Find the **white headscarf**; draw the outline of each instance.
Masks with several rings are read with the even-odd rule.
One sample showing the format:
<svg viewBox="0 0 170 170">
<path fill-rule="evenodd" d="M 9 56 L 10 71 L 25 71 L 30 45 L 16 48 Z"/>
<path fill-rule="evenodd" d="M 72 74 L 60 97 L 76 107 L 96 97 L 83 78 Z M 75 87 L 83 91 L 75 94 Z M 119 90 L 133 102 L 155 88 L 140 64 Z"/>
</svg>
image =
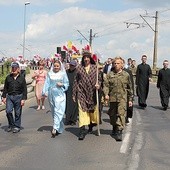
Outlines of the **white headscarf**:
<svg viewBox="0 0 170 170">
<path fill-rule="evenodd" d="M 60 64 L 61 68 L 60 66 L 60 71 L 66 74 L 66 72 L 65 68 L 63 64 L 60 60 L 58 60 Z M 51 68 L 50 69 L 50 73 L 52 71 L 53 73 L 54 65 L 55 60 L 52 64 Z"/>
</svg>

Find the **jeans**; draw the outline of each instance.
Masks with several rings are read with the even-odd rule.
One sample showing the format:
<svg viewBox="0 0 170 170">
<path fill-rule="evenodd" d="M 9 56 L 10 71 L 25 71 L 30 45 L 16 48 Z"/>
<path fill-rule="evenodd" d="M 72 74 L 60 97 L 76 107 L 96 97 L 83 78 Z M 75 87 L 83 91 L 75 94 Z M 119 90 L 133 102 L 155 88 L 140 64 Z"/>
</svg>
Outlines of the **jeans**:
<svg viewBox="0 0 170 170">
<path fill-rule="evenodd" d="M 8 121 L 9 126 L 12 127 L 16 127 L 20 128 L 21 126 L 21 118 L 22 108 L 21 103 L 22 97 L 23 95 L 21 94 L 19 95 L 7 95 L 6 102 L 6 114 Z M 15 113 L 13 117 L 13 110 L 14 108 L 14 113 Z"/>
</svg>

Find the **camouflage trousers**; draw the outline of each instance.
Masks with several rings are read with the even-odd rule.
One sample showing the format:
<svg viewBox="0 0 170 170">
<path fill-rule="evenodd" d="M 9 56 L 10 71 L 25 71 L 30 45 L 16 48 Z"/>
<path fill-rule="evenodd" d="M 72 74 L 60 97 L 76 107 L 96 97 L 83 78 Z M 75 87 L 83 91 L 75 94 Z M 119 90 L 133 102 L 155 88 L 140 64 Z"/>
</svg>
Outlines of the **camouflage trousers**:
<svg viewBox="0 0 170 170">
<path fill-rule="evenodd" d="M 117 128 L 117 130 L 123 130 L 125 126 L 125 122 L 126 112 L 127 103 L 125 102 L 110 102 L 110 106 L 108 112 L 109 118 L 110 116 L 110 124 L 113 126 Z"/>
</svg>

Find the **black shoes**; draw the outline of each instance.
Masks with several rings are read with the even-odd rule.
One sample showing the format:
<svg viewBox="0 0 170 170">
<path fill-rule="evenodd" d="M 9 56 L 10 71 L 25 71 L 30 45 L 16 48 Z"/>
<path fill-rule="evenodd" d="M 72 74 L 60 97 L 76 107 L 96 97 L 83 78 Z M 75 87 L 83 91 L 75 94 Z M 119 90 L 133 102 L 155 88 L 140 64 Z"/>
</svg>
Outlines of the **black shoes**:
<svg viewBox="0 0 170 170">
<path fill-rule="evenodd" d="M 115 136 L 116 134 L 116 126 L 113 126 L 112 132 L 112 136 Z"/>
<path fill-rule="evenodd" d="M 6 130 L 6 132 L 11 132 L 12 131 L 12 127 L 9 126 Z"/>
<path fill-rule="evenodd" d="M 79 135 L 78 140 L 84 140 L 86 134 L 85 131 L 85 126 L 81 126 L 83 127 L 80 127 L 80 131 Z"/>
<path fill-rule="evenodd" d="M 80 132 L 79 135 L 78 140 L 84 140 L 85 136 L 85 132 Z"/>
<path fill-rule="evenodd" d="M 51 132 L 51 136 L 52 134 L 51 138 L 55 138 L 56 135 L 57 137 L 60 133 L 55 129 L 54 128 Z"/>
<path fill-rule="evenodd" d="M 140 102 L 139 106 L 143 109 L 145 109 L 147 106 L 147 104 L 141 104 Z"/>
<path fill-rule="evenodd" d="M 165 107 L 164 105 L 163 110 L 166 111 L 168 107 L 166 105 Z"/>
<path fill-rule="evenodd" d="M 111 134 L 116 141 L 122 141 L 122 130 L 118 130 L 116 126 L 113 126 L 112 134 Z"/>
<path fill-rule="evenodd" d="M 93 129 L 93 127 L 97 125 L 96 123 L 91 123 L 87 126 L 89 127 L 88 132 L 90 135 L 92 133 Z"/>
<path fill-rule="evenodd" d="M 128 124 L 129 122 L 129 120 L 127 116 L 125 119 L 125 123 Z"/>
<path fill-rule="evenodd" d="M 116 134 L 115 135 L 115 140 L 118 141 L 122 141 L 122 130 L 117 130 Z"/>
<path fill-rule="evenodd" d="M 16 127 L 12 128 L 10 125 L 6 130 L 6 132 L 11 132 L 16 133 L 20 132 L 20 128 Z"/>
<path fill-rule="evenodd" d="M 87 132 L 86 131 L 85 126 L 81 126 L 83 127 L 80 127 L 80 132 L 78 138 L 78 140 L 84 140 L 85 137 Z M 88 132 L 90 135 L 92 133 L 93 129 L 93 127 L 97 125 L 98 124 L 92 123 L 91 123 L 87 126 L 89 127 Z"/>
</svg>

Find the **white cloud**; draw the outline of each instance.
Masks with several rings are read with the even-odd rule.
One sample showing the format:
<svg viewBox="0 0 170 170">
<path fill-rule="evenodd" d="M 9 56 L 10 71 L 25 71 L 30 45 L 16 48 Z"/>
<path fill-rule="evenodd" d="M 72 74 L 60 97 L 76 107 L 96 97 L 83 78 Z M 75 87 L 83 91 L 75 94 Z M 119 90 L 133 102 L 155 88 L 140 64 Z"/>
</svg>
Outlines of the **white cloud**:
<svg viewBox="0 0 170 170">
<path fill-rule="evenodd" d="M 139 5 L 144 7 L 147 8 L 153 8 L 158 7 L 156 8 L 164 7 L 168 7 L 166 6 L 170 5 L 170 1 L 168 0 L 160 0 L 162 1 L 158 0 L 136 0 L 138 1 L 134 0 L 125 0 L 126 3 L 130 3 L 139 4 Z"/>
<path fill-rule="evenodd" d="M 86 0 L 62 0 L 63 3 L 73 3 L 82 2 Z"/>
<path fill-rule="evenodd" d="M 40 6 L 50 4 L 56 4 L 56 2 L 56 0 L 47 0 L 43 0 L 43 2 L 42 4 L 42 0 L 30 0 L 26 1 L 26 0 L 25 1 L 21 0 L 6 0 L 6 1 L 4 0 L 0 0 L 0 4 L 3 5 L 21 5 L 26 3 L 24 2 L 30 2 L 32 4 Z M 85 1 L 86 0 L 57 0 L 58 1 L 57 3 L 66 4 L 74 4 Z"/>
<path fill-rule="evenodd" d="M 145 23 L 145 28 L 141 27 L 137 29 L 138 25 L 132 24 L 127 28 L 124 22 L 125 21 L 132 23 L 143 23 L 143 21 L 139 15 L 139 14 L 143 14 L 145 10 L 141 8 L 131 9 L 123 11 L 110 12 L 106 12 L 97 10 L 90 10 L 85 8 L 71 7 L 60 11 L 53 14 L 33 14 L 31 18 L 27 24 L 26 31 L 26 45 L 30 50 L 32 54 L 38 53 L 42 56 L 46 57 L 56 52 L 56 47 L 64 45 L 67 40 L 72 40 L 75 45 L 80 49 L 88 43 L 76 30 L 80 30 L 83 35 L 89 40 L 89 30 L 93 28 L 93 35 L 97 33 L 93 40 L 93 50 L 99 52 L 103 57 L 102 59 L 103 61 L 109 57 L 114 57 L 119 55 L 125 58 L 125 60 L 130 57 L 134 59 L 139 63 L 142 54 L 147 54 L 150 64 L 152 64 L 153 48 L 153 37 L 154 33 Z M 160 64 L 163 58 L 167 58 L 170 52 L 169 45 L 170 47 L 170 43 L 168 39 L 170 32 L 167 28 L 169 27 L 168 23 L 159 26 L 159 40 L 158 45 L 162 46 L 158 48 L 158 60 Z M 18 55 L 22 50 L 16 50 L 16 44 L 22 44 L 22 36 L 18 34 L 13 34 L 11 33 L 7 35 L 3 35 L 3 41 L 9 41 L 9 37 L 10 37 L 13 50 L 13 54 Z M 152 18 L 147 18 L 148 22 L 154 24 L 154 19 Z M 169 19 L 169 14 L 167 12 L 166 19 Z M 30 52 L 26 51 L 26 55 L 31 55 Z M 80 39 L 83 39 L 83 43 L 80 45 Z M 163 20 L 163 18 L 159 17 Z"/>
<path fill-rule="evenodd" d="M 152 65 L 153 47 L 153 37 L 154 33 L 148 26 L 142 27 L 137 29 L 137 25 L 132 25 L 128 28 L 126 28 L 126 24 L 123 22 L 130 18 L 134 18 L 134 15 L 138 17 L 133 20 L 129 22 L 143 22 L 139 14 L 145 10 L 140 9 L 136 9 L 119 12 L 105 12 L 93 10 L 83 9 L 76 7 L 71 7 L 73 8 L 68 8 L 57 13 L 52 15 L 47 14 L 39 15 L 34 15 L 31 21 L 28 25 L 26 33 L 28 41 L 34 45 L 33 41 L 38 42 L 41 44 L 46 41 L 47 43 L 38 47 L 39 51 L 44 52 L 44 56 L 51 52 L 53 47 L 54 52 L 57 46 L 63 46 L 67 40 L 72 40 L 80 50 L 82 46 L 88 43 L 87 41 L 83 40 L 83 45 L 80 44 L 76 39 L 84 38 L 75 30 L 80 30 L 85 37 L 89 38 L 89 31 L 91 27 L 93 30 L 93 34 L 97 33 L 95 38 L 93 40 L 93 49 L 100 52 L 102 56 L 106 56 L 102 60 L 119 55 L 126 59 L 130 57 L 136 59 L 136 61 L 140 62 L 140 57 L 144 54 L 148 55 L 148 60 Z M 158 51 L 161 55 L 165 55 L 168 50 L 168 43 L 164 46 L 167 50 L 162 50 Z M 147 21 L 153 23 L 153 18 Z M 161 38 L 163 40 L 164 35 L 162 35 L 166 33 L 162 33 Z M 44 48 L 45 44 L 47 49 L 45 52 Z M 169 32 L 167 29 L 165 32 Z"/>
<path fill-rule="evenodd" d="M 115 45 L 116 45 L 116 41 L 114 40 L 112 40 L 108 42 L 106 49 L 108 50 L 112 50 Z"/>
<path fill-rule="evenodd" d="M 134 42 L 131 44 L 130 43 L 130 48 L 134 49 L 138 49 L 139 47 L 138 43 Z"/>
</svg>

